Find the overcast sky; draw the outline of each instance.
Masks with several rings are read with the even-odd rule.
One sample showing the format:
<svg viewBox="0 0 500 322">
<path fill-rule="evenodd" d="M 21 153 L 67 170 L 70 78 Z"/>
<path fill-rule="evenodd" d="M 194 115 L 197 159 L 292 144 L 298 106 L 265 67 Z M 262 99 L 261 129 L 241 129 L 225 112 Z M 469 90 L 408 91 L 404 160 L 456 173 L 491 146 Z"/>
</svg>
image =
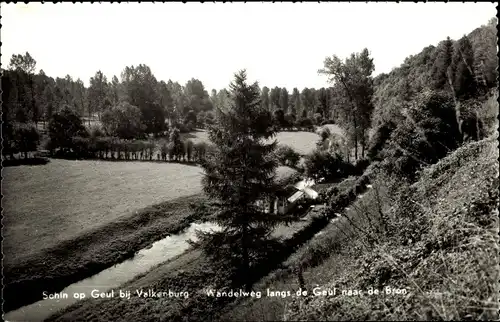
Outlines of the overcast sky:
<svg viewBox="0 0 500 322">
<path fill-rule="evenodd" d="M 183 84 L 192 77 L 200 79 L 208 90 L 226 87 L 237 70 L 246 68 L 250 81 L 259 81 L 260 86 L 298 88 L 327 86 L 326 78 L 316 73 L 322 66 L 325 57 L 335 54 L 343 58 L 353 52 L 359 52 L 366 46 L 374 59 L 376 74 L 389 71 L 402 63 L 405 57 L 417 53 L 430 44 L 435 45 L 447 36 L 457 39 L 483 24 L 496 15 L 495 5 L 491 3 L 257 3 L 151 3 L 91 4 L 53 3 L 33 4 L 1 4 L 2 67 L 6 67 L 12 54 L 28 52 L 37 60 L 37 71 L 42 68 L 48 76 L 63 77 L 68 74 L 75 78 L 81 78 L 87 86 L 89 79 L 100 68 L 109 79 L 114 75 L 119 76 L 126 65 L 148 64 L 159 81 L 171 79 Z"/>
</svg>

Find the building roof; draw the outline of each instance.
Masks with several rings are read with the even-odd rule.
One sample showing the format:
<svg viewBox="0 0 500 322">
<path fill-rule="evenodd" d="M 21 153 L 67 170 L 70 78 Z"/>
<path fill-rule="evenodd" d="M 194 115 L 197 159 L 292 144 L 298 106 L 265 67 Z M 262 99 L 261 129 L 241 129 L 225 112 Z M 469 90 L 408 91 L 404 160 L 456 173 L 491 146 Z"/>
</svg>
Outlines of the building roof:
<svg viewBox="0 0 500 322">
<path fill-rule="evenodd" d="M 293 195 L 288 198 L 288 201 L 291 203 L 295 202 L 298 199 L 303 195 L 304 195 L 304 192 L 302 191 L 296 191 Z"/>
</svg>

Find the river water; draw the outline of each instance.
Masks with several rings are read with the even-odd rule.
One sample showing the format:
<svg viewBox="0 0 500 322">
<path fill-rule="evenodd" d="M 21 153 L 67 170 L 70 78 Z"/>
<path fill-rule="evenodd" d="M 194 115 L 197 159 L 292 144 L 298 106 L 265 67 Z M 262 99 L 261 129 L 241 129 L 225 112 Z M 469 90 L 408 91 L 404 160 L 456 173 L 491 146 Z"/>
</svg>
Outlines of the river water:
<svg viewBox="0 0 500 322">
<path fill-rule="evenodd" d="M 207 231 L 213 230 L 214 231 L 220 230 L 220 227 L 213 223 L 192 223 L 183 233 L 169 236 L 152 244 L 152 246 L 141 250 L 136 253 L 134 257 L 107 269 L 93 276 L 76 283 L 72 284 L 57 294 L 67 294 L 66 298 L 52 299 L 48 298 L 20 308 L 14 311 L 9 312 L 4 315 L 5 321 L 41 321 L 47 318 L 56 312 L 65 308 L 82 299 L 78 297 L 75 299 L 74 294 L 85 294 L 86 299 L 91 298 L 93 290 L 98 290 L 99 293 L 109 291 L 118 287 L 137 276 L 146 272 L 153 267 L 174 257 L 186 251 L 190 246 L 187 240 L 196 240 L 196 230 Z"/>
</svg>

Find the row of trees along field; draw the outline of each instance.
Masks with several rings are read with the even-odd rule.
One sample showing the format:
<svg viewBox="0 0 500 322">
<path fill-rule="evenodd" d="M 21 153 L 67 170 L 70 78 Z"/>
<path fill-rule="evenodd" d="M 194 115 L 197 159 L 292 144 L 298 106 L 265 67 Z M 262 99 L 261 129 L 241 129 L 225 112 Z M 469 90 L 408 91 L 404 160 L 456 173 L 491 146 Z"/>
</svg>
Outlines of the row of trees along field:
<svg viewBox="0 0 500 322">
<path fill-rule="evenodd" d="M 121 81 L 115 76 L 109 81 L 102 71 L 98 71 L 90 78 L 88 88 L 81 79 L 74 80 L 69 74 L 63 78 L 48 77 L 42 69 L 36 74 L 36 61 L 29 53 L 12 55 L 8 69 L 2 70 L 3 114 L 3 135 L 7 154 L 33 148 L 38 143 L 31 141 L 37 137 L 34 132 L 44 128 L 56 113 L 68 108 L 81 118 L 91 127 L 95 123 L 99 123 L 106 134 L 124 139 L 141 138 L 148 134 L 160 135 L 169 129 L 172 124 L 187 133 L 197 127 L 202 128 L 214 122 L 214 105 L 221 106 L 227 105 L 229 98 L 228 90 L 212 90 L 210 96 L 201 81 L 193 78 L 183 86 L 173 81 L 158 81 L 147 65 L 127 66 L 121 74 Z M 331 87 L 318 89 L 306 88 L 300 92 L 296 87 L 290 94 L 286 88 L 263 88 L 259 90 L 264 108 L 269 111 L 276 124 L 287 130 L 302 128 L 312 129 L 314 124 L 332 123 L 337 116 L 336 107 L 331 98 L 334 94 Z M 33 135 L 25 135 L 28 130 Z"/>
</svg>

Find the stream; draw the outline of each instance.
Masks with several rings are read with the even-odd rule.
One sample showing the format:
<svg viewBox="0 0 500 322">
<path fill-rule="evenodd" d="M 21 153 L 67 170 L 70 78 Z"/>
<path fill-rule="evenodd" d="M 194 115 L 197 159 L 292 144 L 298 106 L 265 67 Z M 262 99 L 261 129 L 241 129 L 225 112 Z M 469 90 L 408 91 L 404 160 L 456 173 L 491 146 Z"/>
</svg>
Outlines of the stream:
<svg viewBox="0 0 500 322">
<path fill-rule="evenodd" d="M 85 294 L 85 299 L 92 298 L 92 291 L 96 289 L 100 293 L 109 291 L 118 287 L 137 276 L 146 272 L 153 267 L 174 257 L 186 251 L 190 246 L 187 240 L 196 240 L 196 230 L 206 231 L 215 230 L 220 230 L 220 227 L 213 223 L 192 223 L 183 233 L 169 236 L 152 244 L 150 247 L 143 249 L 137 252 L 134 257 L 107 269 L 106 269 L 95 275 L 70 285 L 60 292 L 56 293 L 46 294 L 47 296 L 57 294 L 60 298 L 47 298 L 7 313 L 3 316 L 6 321 L 41 321 L 47 318 L 56 312 L 61 310 L 77 302 L 82 299 L 82 294 Z M 74 294 L 79 295 L 75 298 Z"/>
</svg>

